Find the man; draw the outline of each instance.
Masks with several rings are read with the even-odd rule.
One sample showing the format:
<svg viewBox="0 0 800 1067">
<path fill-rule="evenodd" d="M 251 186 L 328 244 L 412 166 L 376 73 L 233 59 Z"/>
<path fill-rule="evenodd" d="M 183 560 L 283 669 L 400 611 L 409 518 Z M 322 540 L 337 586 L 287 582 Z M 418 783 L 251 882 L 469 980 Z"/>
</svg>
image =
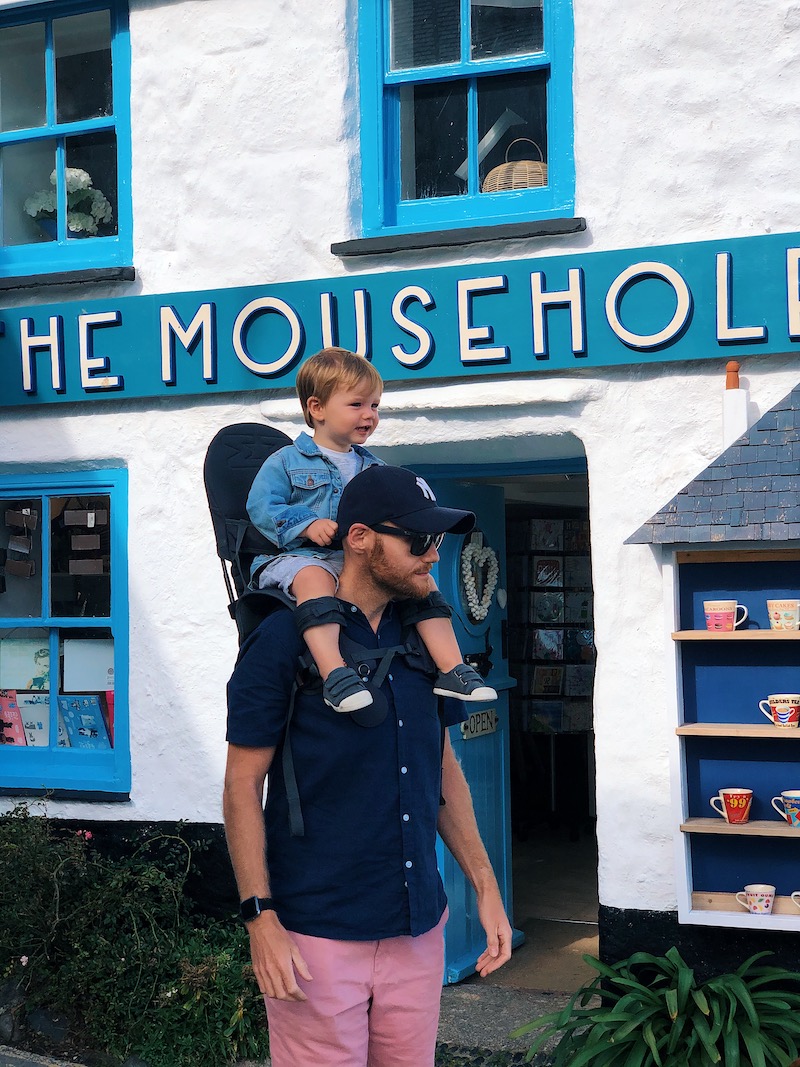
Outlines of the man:
<svg viewBox="0 0 800 1067">
<path fill-rule="evenodd" d="M 348 614 L 342 637 L 376 653 L 360 670 L 375 697 L 370 707 L 346 716 L 327 709 L 318 690 L 302 687 L 291 697 L 302 646 L 289 611 L 272 614 L 246 642 L 228 688 L 228 757 L 224 796 L 226 834 L 248 930 L 255 976 L 266 999 L 273 1067 L 429 1067 L 433 1065 L 443 970 L 443 930 L 447 906 L 434 855 L 437 829 L 474 888 L 488 944 L 475 966 L 484 977 L 511 958 L 511 931 L 494 874 L 477 830 L 469 790 L 447 737 L 444 743 L 429 674 L 421 672 L 417 657 L 403 655 L 400 620 L 393 601 L 426 597 L 431 587 L 430 573 L 445 531 L 467 532 L 475 522 L 472 513 L 439 507 L 427 483 L 402 467 L 374 466 L 357 475 L 344 489 L 337 519 L 345 558 L 337 594 Z M 445 724 L 464 720 L 461 703 L 446 704 Z M 261 813 L 264 782 L 270 772 L 266 810 Z"/>
</svg>

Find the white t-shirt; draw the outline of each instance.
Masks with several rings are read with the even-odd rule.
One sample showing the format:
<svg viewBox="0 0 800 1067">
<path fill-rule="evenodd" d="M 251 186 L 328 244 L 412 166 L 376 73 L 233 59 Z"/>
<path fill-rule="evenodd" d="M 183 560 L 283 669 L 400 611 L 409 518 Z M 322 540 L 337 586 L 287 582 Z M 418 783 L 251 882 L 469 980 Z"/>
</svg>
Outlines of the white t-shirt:
<svg viewBox="0 0 800 1067">
<path fill-rule="evenodd" d="M 321 452 L 333 462 L 337 467 L 341 474 L 343 486 L 346 486 L 351 479 L 360 471 L 361 461 L 359 456 L 352 448 L 345 452 L 336 451 L 322 446 L 318 446 Z"/>
</svg>

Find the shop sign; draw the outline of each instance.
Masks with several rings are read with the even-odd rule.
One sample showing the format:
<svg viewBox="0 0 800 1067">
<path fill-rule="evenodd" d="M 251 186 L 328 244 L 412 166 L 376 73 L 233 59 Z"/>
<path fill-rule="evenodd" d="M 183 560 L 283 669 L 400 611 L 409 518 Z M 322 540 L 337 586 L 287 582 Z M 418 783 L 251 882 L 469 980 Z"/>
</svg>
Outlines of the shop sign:
<svg viewBox="0 0 800 1067">
<path fill-rule="evenodd" d="M 470 713 L 468 719 L 461 724 L 461 732 L 464 739 L 470 739 L 496 732 L 498 721 L 498 715 L 494 708 Z"/>
<path fill-rule="evenodd" d="M 291 387 L 300 361 L 325 345 L 340 344 L 372 360 L 386 381 L 455 379 L 746 356 L 792 351 L 800 344 L 800 233 L 626 250 L 437 267 L 206 291 L 36 305 L 0 311 L 0 407 L 80 400 L 180 396 Z"/>
</svg>

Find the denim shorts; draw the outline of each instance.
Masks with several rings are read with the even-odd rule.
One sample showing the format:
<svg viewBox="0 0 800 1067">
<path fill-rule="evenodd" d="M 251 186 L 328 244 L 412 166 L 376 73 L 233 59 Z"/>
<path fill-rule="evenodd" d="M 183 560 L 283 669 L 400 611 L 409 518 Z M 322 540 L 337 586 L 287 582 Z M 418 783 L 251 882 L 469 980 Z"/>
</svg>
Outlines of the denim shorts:
<svg viewBox="0 0 800 1067">
<path fill-rule="evenodd" d="M 287 554 L 279 556 L 266 565 L 258 576 L 259 589 L 270 588 L 278 588 L 291 597 L 290 587 L 299 571 L 310 566 L 321 567 L 333 576 L 337 589 L 339 576 L 343 566 L 343 552 L 334 550 L 324 557 Z"/>
</svg>

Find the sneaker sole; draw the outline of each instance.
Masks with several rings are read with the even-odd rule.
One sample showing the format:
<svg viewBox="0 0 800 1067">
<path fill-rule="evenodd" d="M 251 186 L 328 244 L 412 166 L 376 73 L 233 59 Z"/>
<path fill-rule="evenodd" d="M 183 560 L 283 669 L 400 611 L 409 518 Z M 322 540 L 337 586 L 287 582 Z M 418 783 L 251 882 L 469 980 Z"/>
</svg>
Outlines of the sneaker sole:
<svg viewBox="0 0 800 1067">
<path fill-rule="evenodd" d="M 335 705 L 331 701 L 324 699 L 325 704 L 332 708 L 336 713 L 347 714 L 360 710 L 369 706 L 373 703 L 373 698 L 367 691 L 362 694 L 356 694 L 343 700 L 339 705 Z"/>
<path fill-rule="evenodd" d="M 487 687 L 480 687 L 468 694 L 458 693 L 440 688 L 434 687 L 432 692 L 439 696 L 456 698 L 466 702 L 485 702 L 492 701 L 497 699 L 497 693 L 494 689 Z"/>
</svg>

